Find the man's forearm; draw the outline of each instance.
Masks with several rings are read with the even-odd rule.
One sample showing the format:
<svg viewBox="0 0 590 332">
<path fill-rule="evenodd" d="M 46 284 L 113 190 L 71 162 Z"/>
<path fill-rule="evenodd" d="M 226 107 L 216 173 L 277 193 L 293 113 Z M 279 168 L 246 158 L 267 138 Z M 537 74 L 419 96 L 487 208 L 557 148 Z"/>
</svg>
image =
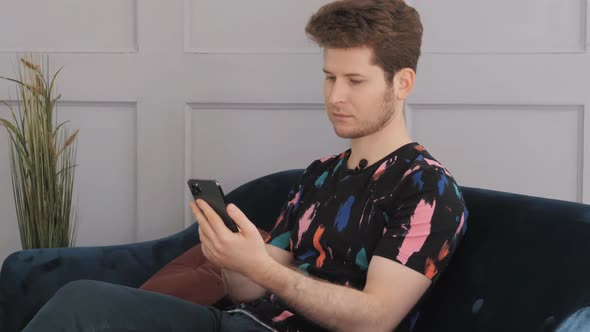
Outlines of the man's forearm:
<svg viewBox="0 0 590 332">
<path fill-rule="evenodd" d="M 379 331 L 384 328 L 379 319 L 379 308 L 371 300 L 370 295 L 354 289 L 314 279 L 279 264 L 269 263 L 263 272 L 254 274 L 251 278 L 278 296 L 290 306 L 309 319 L 331 330 L 342 331 Z"/>
</svg>

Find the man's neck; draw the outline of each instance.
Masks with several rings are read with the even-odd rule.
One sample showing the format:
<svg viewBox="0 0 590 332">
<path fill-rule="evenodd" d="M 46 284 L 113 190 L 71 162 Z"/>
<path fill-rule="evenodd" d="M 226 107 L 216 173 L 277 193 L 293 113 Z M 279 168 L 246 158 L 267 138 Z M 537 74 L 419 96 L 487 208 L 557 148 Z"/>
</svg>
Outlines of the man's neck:
<svg viewBox="0 0 590 332">
<path fill-rule="evenodd" d="M 365 137 L 350 140 L 351 153 L 347 165 L 349 169 L 354 169 L 359 163 L 362 158 L 368 160 L 367 167 L 380 160 L 392 152 L 405 145 L 414 141 L 410 137 L 403 118 L 392 118 L 392 120 L 388 125 L 377 132 Z"/>
</svg>

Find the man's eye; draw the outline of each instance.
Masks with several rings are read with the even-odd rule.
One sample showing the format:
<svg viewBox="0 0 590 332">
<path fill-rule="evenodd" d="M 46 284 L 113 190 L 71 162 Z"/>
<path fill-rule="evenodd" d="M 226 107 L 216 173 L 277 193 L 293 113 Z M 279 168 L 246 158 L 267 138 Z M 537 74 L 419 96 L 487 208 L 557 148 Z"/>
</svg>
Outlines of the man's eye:
<svg viewBox="0 0 590 332">
<path fill-rule="evenodd" d="M 325 80 L 330 81 L 334 81 L 335 79 L 335 77 L 326 77 Z"/>
<path fill-rule="evenodd" d="M 360 80 L 350 80 L 351 84 L 356 85 L 358 85 L 362 83 L 364 81 Z"/>
</svg>

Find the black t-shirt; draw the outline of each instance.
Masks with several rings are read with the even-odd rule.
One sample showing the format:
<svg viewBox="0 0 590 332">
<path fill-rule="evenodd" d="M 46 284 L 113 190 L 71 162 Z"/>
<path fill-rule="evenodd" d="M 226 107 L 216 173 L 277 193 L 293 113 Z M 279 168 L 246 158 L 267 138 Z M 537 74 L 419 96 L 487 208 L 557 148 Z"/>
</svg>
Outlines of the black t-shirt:
<svg viewBox="0 0 590 332">
<path fill-rule="evenodd" d="M 317 160 L 307 167 L 299 183 L 294 186 L 274 227 L 265 241 L 270 244 L 292 252 L 295 258 L 294 265 L 304 273 L 334 283 L 362 290 L 365 284 L 369 263 L 373 255 L 384 257 L 421 273 L 434 281 L 447 264 L 466 228 L 467 212 L 462 195 L 452 175 L 418 143 L 411 143 L 401 147 L 379 161 L 360 171 L 351 170 L 346 167 L 350 151 Z M 281 331 L 319 329 L 287 306 L 276 296 L 270 294 L 260 300 L 244 305 L 244 309 L 252 313 L 270 326 Z"/>
</svg>

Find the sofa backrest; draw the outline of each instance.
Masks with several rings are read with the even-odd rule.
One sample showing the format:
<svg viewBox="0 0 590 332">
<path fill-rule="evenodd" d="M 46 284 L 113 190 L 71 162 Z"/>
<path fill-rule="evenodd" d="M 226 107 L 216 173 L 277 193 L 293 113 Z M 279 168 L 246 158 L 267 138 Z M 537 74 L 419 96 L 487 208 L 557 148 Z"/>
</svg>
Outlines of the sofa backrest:
<svg viewBox="0 0 590 332">
<path fill-rule="evenodd" d="M 541 198 L 466 187 L 462 189 L 469 212 L 468 228 L 464 238 L 448 267 L 425 300 L 415 327 L 415 331 L 552 331 L 565 319 L 577 311 L 590 306 L 590 259 L 590 205 Z"/>
<path fill-rule="evenodd" d="M 558 324 L 576 312 L 590 306 L 590 257 L 590 205 L 474 188 L 461 187 L 469 212 L 467 232 L 449 265 L 424 299 L 413 332 L 440 331 L 553 331 Z M 302 174 L 302 170 L 291 170 L 273 174 L 248 182 L 230 193 L 227 200 L 235 203 L 261 228 L 268 231 L 272 228 L 289 191 Z"/>
</svg>

